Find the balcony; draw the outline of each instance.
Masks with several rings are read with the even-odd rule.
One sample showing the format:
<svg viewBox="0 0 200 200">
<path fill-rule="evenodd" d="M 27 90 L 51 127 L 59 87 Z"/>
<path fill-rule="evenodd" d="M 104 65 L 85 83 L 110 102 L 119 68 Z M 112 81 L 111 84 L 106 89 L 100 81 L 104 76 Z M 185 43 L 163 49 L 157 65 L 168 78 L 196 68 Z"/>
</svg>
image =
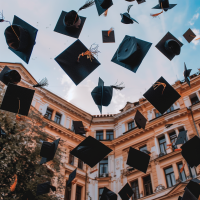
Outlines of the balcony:
<svg viewBox="0 0 200 200">
<path fill-rule="evenodd" d="M 107 173 L 101 173 L 103 174 L 99 174 L 99 178 L 104 177 L 109 177 L 109 174 Z"/>
<path fill-rule="evenodd" d="M 111 180 L 111 175 L 108 173 L 102 173 L 101 175 L 100 173 L 98 177 L 95 177 L 95 180 L 100 181 L 107 181 Z"/>
</svg>

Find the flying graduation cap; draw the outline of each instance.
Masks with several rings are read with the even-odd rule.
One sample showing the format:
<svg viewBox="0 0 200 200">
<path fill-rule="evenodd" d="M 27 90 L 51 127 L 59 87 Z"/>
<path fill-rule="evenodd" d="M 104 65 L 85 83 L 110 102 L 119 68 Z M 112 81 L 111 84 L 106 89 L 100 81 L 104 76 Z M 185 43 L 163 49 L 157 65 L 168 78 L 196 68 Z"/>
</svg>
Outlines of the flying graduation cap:
<svg viewBox="0 0 200 200">
<path fill-rule="evenodd" d="M 73 121 L 74 131 L 75 129 L 75 134 L 80 134 L 81 135 L 86 134 L 86 132 L 83 125 L 82 121 Z"/>
<path fill-rule="evenodd" d="M 42 195 L 50 192 L 50 188 L 52 191 L 56 191 L 56 187 L 53 186 L 49 183 L 51 182 L 47 182 L 42 184 L 37 185 L 37 189 L 36 196 Z"/>
<path fill-rule="evenodd" d="M 182 43 L 169 32 L 159 41 L 159 42 L 156 46 L 157 49 L 162 53 L 171 61 L 175 56 L 180 54 L 181 50 L 181 48 L 183 45 Z"/>
<path fill-rule="evenodd" d="M 112 151 L 112 150 L 102 143 L 94 138 L 90 136 L 83 141 L 75 148 L 70 152 L 73 155 L 81 160 L 92 168 L 106 156 Z"/>
<path fill-rule="evenodd" d="M 11 70 L 9 67 L 5 66 L 1 72 L 0 75 L 0 80 L 6 85 L 8 85 L 8 83 L 17 84 L 21 81 L 21 77 L 19 73 L 17 73 L 19 72 L 15 70 Z"/>
<path fill-rule="evenodd" d="M 94 1 L 92 0 L 88 0 L 83 6 L 79 8 L 78 12 L 77 13 L 76 11 L 72 10 L 69 12 L 62 11 L 62 12 L 57 23 L 55 28 L 54 31 L 62 34 L 76 38 L 79 38 L 81 32 L 85 22 L 86 18 L 78 15 L 79 10 L 80 11 L 87 8 L 92 6 L 93 4 L 94 6 Z"/>
<path fill-rule="evenodd" d="M 113 28 L 109 29 L 111 30 L 106 31 L 102 31 L 102 35 L 103 43 L 115 43 L 115 37 Z"/>
<path fill-rule="evenodd" d="M 185 140 L 186 142 L 187 133 L 187 129 L 186 131 L 182 131 L 180 132 L 176 141 L 175 145 L 182 144 L 184 144 Z"/>
<path fill-rule="evenodd" d="M 40 155 L 42 158 L 40 164 L 41 165 L 51 160 L 53 160 L 54 157 L 59 144 L 60 138 L 58 139 L 51 143 L 52 142 L 48 142 L 44 141 L 42 144 L 41 151 L 40 150 Z"/>
<path fill-rule="evenodd" d="M 122 90 L 124 87 L 120 85 L 124 84 L 122 83 L 118 85 L 104 86 L 104 84 L 103 80 L 99 77 L 99 79 L 98 86 L 93 89 L 91 93 L 93 99 L 95 103 L 98 107 L 101 113 L 102 113 L 102 106 L 108 106 L 110 103 L 112 99 L 113 93 L 113 88 L 118 90 Z"/>
<path fill-rule="evenodd" d="M 179 200 L 197 200 L 199 199 L 195 197 L 190 191 L 190 190 L 186 188 L 182 198 Z"/>
<path fill-rule="evenodd" d="M 139 24 L 135 19 L 131 18 L 130 14 L 129 13 L 130 10 L 133 5 L 129 5 L 127 9 L 127 12 L 122 14 L 120 14 L 122 18 L 121 21 L 122 23 L 127 24 L 133 24 L 135 22 Z"/>
<path fill-rule="evenodd" d="M 13 23 L 8 27 L 6 29 L 4 33 L 6 40 L 10 50 L 23 60 L 25 62 L 28 64 L 33 48 L 35 44 L 35 41 L 37 33 L 38 30 L 29 24 L 18 17 L 16 16 L 14 16 Z"/>
<path fill-rule="evenodd" d="M 117 200 L 117 194 L 116 194 L 107 188 L 105 186 L 102 194 L 100 200 Z"/>
<path fill-rule="evenodd" d="M 70 186 L 71 182 L 75 179 L 76 175 L 77 167 L 69 176 L 68 183 L 67 181 L 67 186 Z"/>
<path fill-rule="evenodd" d="M 175 102 L 181 97 L 177 91 L 161 76 L 150 88 L 143 96 L 162 114 L 168 110 L 174 102 Z"/>
<path fill-rule="evenodd" d="M 95 58 L 96 55 L 96 58 L 99 51 L 98 50 L 98 45 L 94 46 L 95 45 L 91 45 L 90 49 L 87 49 L 82 42 L 78 39 L 71 45 L 59 55 L 55 58 L 55 60 L 76 85 L 77 85 L 81 82 L 91 73 L 100 65 L 99 61 Z"/>
<path fill-rule="evenodd" d="M 135 73 L 136 73 L 139 67 L 150 48 L 152 44 L 152 43 L 147 42 L 139 39 L 138 38 L 126 35 L 123 40 L 119 46 L 119 47 L 115 53 L 111 61 Z"/>
<path fill-rule="evenodd" d="M 95 2 L 97 10 L 99 16 L 108 10 L 113 4 L 112 0 L 95 0 Z"/>
<path fill-rule="evenodd" d="M 169 4 L 169 0 L 159 0 L 159 4 L 152 8 L 153 9 L 163 9 L 165 11 L 169 11 L 167 10 L 171 9 L 177 5 L 178 4 Z"/>
<path fill-rule="evenodd" d="M 193 69 L 188 69 L 187 70 L 186 65 L 184 62 L 184 73 L 183 73 L 185 80 L 190 87 L 191 87 L 190 84 L 190 74 L 192 70 Z"/>
<path fill-rule="evenodd" d="M 129 200 L 134 193 L 132 189 L 128 183 L 119 191 L 118 195 L 119 194 L 122 200 Z"/>
<path fill-rule="evenodd" d="M 135 117 L 135 121 L 138 128 L 141 129 L 142 127 L 144 130 L 146 125 L 147 119 L 137 110 Z"/>
<path fill-rule="evenodd" d="M 199 183 L 200 185 L 200 180 L 196 179 L 194 179 L 190 180 L 190 181 L 185 188 L 185 191 L 189 190 L 192 195 L 194 195 L 196 199 L 198 199 L 200 194 L 200 187 Z"/>
<path fill-rule="evenodd" d="M 26 88 L 13 84 L 9 83 L 5 93 L 3 99 L 0 109 L 3 110 L 27 116 L 29 111 L 30 107 L 35 91 L 31 89 Z"/>
<path fill-rule="evenodd" d="M 189 43 L 196 37 L 195 33 L 189 28 L 183 35 L 183 36 L 187 41 Z"/>
</svg>

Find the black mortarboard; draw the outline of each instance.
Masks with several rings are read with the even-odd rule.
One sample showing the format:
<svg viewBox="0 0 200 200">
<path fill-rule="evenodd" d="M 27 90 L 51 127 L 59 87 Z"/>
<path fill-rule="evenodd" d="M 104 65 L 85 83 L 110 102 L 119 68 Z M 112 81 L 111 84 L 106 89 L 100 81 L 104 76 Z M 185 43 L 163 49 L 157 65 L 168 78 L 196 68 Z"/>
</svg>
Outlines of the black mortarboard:
<svg viewBox="0 0 200 200">
<path fill-rule="evenodd" d="M 75 148 L 70 152 L 73 155 L 81 160 L 92 168 L 99 162 L 107 155 L 112 151 L 112 150 L 102 143 L 94 138 L 90 136 L 83 141 Z"/>
<path fill-rule="evenodd" d="M 189 189 L 186 188 L 182 198 L 181 200 L 198 200 L 198 198 L 197 198 L 191 193 Z"/>
<path fill-rule="evenodd" d="M 78 15 L 76 11 L 73 10 L 69 12 L 62 11 L 62 12 L 54 30 L 56 32 L 69 36 L 76 38 L 79 38 L 81 32 L 86 19 L 85 17 L 79 16 Z M 69 22 L 70 24 L 72 20 L 72 25 L 68 25 L 68 21 L 71 21 Z M 76 18 L 76 22 L 75 20 Z"/>
<path fill-rule="evenodd" d="M 162 53 L 171 61 L 175 56 L 180 54 L 181 50 L 181 48 L 183 45 L 182 43 L 169 32 L 159 41 L 159 42 L 156 46 L 157 49 Z"/>
<path fill-rule="evenodd" d="M 103 13 L 109 8 L 113 5 L 113 4 L 112 0 L 95 0 L 95 2 L 99 17 L 102 13 Z"/>
<path fill-rule="evenodd" d="M 139 24 L 135 19 L 131 18 L 130 13 L 129 15 L 130 8 L 134 5 L 129 5 L 126 13 L 120 14 L 122 18 L 121 21 L 122 23 L 127 24 L 133 24 L 135 22 Z"/>
<path fill-rule="evenodd" d="M 174 124 L 166 124 L 165 127 L 168 128 Z"/>
<path fill-rule="evenodd" d="M 117 194 L 116 194 L 107 188 L 105 186 L 102 194 L 100 200 L 117 200 Z"/>
<path fill-rule="evenodd" d="M 40 150 L 40 155 L 42 158 L 40 164 L 41 165 L 51 160 L 53 160 L 54 157 L 59 144 L 60 138 L 56 140 L 53 143 L 44 141 L 42 144 L 41 151 Z"/>
<path fill-rule="evenodd" d="M 138 150 L 131 147 L 130 147 L 128 155 L 127 163 L 126 164 L 137 169 L 142 172 L 146 173 L 148 166 L 150 158 L 151 157 L 147 154 L 143 152 Z"/>
<path fill-rule="evenodd" d="M 177 91 L 161 76 L 156 82 L 153 86 L 151 86 L 149 90 L 144 94 L 143 95 L 158 111 L 162 114 L 170 108 L 172 104 L 178 100 L 181 97 Z"/>
<path fill-rule="evenodd" d="M 79 55 L 87 51 L 89 51 L 88 50 L 80 40 L 77 40 L 59 55 L 55 58 L 56 61 L 60 66 L 68 75 L 77 86 L 80 82 L 81 82 L 92 72 L 100 65 L 99 61 L 95 58 L 91 60 L 86 57 L 88 56 L 81 56 L 78 63 L 78 59 Z"/>
<path fill-rule="evenodd" d="M 169 0 L 159 0 L 159 4 L 156 6 L 152 8 L 155 9 L 164 9 L 162 10 L 167 11 L 169 9 L 171 9 L 177 5 L 178 4 L 169 4 Z"/>
<path fill-rule="evenodd" d="M 74 129 L 76 134 L 80 134 L 81 135 L 86 133 L 86 132 L 83 125 L 82 121 L 73 121 L 73 123 Z"/>
<path fill-rule="evenodd" d="M 37 191 L 36 196 L 37 196 L 48 193 L 49 193 L 51 188 L 52 191 L 56 191 L 56 187 L 50 185 L 50 182 L 48 182 L 41 184 L 37 185 Z"/>
<path fill-rule="evenodd" d="M 181 144 L 185 143 L 183 142 L 187 140 L 186 139 L 187 129 L 186 131 L 182 131 L 180 132 L 176 141 L 175 145 Z"/>
<path fill-rule="evenodd" d="M 147 119 L 137 110 L 135 117 L 135 121 L 138 128 L 141 129 L 142 127 L 144 130 L 146 125 Z"/>
<path fill-rule="evenodd" d="M 4 95 L 2 103 L 0 109 L 19 114 L 27 116 L 29 111 L 30 107 L 34 94 L 35 91 L 31 89 L 26 88 L 13 84 L 9 83 L 6 91 Z"/>
<path fill-rule="evenodd" d="M 8 83 L 16 84 L 20 82 L 21 78 L 20 73 L 19 75 L 18 71 L 14 70 L 10 70 L 6 65 L 2 71 L 1 70 L 0 76 L 0 80 L 6 85 L 8 85 Z"/>
<path fill-rule="evenodd" d="M 185 192 L 187 188 L 197 199 L 198 199 L 198 198 L 200 194 L 200 184 L 199 186 L 200 180 L 196 179 L 192 179 L 187 185 L 185 188 Z"/>
<path fill-rule="evenodd" d="M 76 175 L 76 173 L 77 167 L 69 176 L 68 183 L 67 181 L 67 186 L 69 186 L 71 182 L 75 179 Z"/>
<path fill-rule="evenodd" d="M 140 4 L 146 2 L 146 0 L 136 0 L 138 4 Z"/>
<path fill-rule="evenodd" d="M 188 42 L 189 43 L 196 37 L 195 33 L 189 28 L 184 34 L 183 36 Z"/>
<path fill-rule="evenodd" d="M 128 183 L 119 191 L 118 195 L 119 194 L 122 200 L 129 200 L 133 194 L 134 193 L 132 189 Z"/>
<path fill-rule="evenodd" d="M 108 31 L 102 31 L 102 35 L 103 43 L 115 43 L 115 39 L 114 30 L 110 30 Z"/>
<path fill-rule="evenodd" d="M 137 73 L 136 72 L 150 48 L 152 44 L 148 42 L 126 35 L 119 47 L 115 53 L 111 61 L 135 73 Z"/>
<path fill-rule="evenodd" d="M 28 64 L 33 48 L 34 44 L 35 46 L 35 41 L 37 33 L 38 30 L 29 24 L 18 17 L 16 16 L 14 16 L 12 26 L 7 27 L 4 34 L 5 34 L 6 41 L 8 45 L 10 50 L 18 56 L 25 62 Z"/>
<path fill-rule="evenodd" d="M 34 200 L 34 196 L 31 190 L 27 190 L 24 195 L 23 194 L 22 200 Z"/>
<path fill-rule="evenodd" d="M 199 137 L 195 136 L 194 137 L 181 146 L 182 151 L 181 153 L 184 158 L 190 166 L 191 167 L 197 166 L 196 167 L 200 164 L 200 141 Z"/>
<path fill-rule="evenodd" d="M 192 70 L 193 69 L 188 69 L 187 70 L 186 65 L 184 62 L 184 73 L 183 73 L 185 80 L 191 88 L 190 83 L 190 77 L 189 77 Z"/>
</svg>

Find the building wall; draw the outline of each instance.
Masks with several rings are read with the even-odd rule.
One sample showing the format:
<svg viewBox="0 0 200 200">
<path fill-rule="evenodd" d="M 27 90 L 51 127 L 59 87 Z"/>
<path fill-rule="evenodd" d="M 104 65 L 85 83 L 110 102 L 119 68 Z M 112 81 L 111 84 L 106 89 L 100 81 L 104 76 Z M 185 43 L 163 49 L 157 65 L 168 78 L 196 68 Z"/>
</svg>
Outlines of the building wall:
<svg viewBox="0 0 200 200">
<path fill-rule="evenodd" d="M 77 135 L 71 130 L 73 121 L 82 121 L 87 128 L 91 123 L 91 131 L 86 134 L 96 138 L 96 131 L 103 131 L 103 138 L 102 142 L 113 150 L 108 156 L 108 175 L 105 177 L 99 175 L 99 163 L 92 169 L 84 163 L 82 169 L 77 169 L 77 182 L 72 185 L 70 200 L 76 200 L 76 192 L 77 186 L 81 187 L 81 200 L 99 200 L 99 189 L 104 187 L 108 188 L 117 194 L 127 182 L 130 184 L 134 181 L 138 181 L 140 199 L 178 199 L 178 196 L 183 194 L 185 185 L 191 178 L 188 166 L 186 162 L 179 151 L 166 150 L 166 155 L 160 156 L 160 151 L 159 138 L 164 137 L 167 144 L 171 143 L 169 135 L 174 130 L 177 136 L 179 133 L 179 129 L 184 128 L 187 130 L 187 137 L 190 139 L 197 134 L 189 107 L 191 106 L 197 131 L 200 132 L 199 123 L 200 125 L 200 104 L 198 101 L 193 106 L 191 100 L 195 97 L 200 101 L 200 75 L 194 75 L 190 77 L 191 79 L 191 88 L 184 82 L 177 81 L 173 86 L 181 96 L 179 100 L 173 104 L 174 110 L 159 117 L 156 117 L 155 108 L 144 98 L 134 103 L 127 102 L 126 106 L 117 114 L 109 115 L 91 115 L 71 104 L 47 90 L 43 88 L 35 88 L 35 94 L 32 104 L 44 117 L 48 108 L 53 111 L 51 119 L 43 118 L 48 125 L 45 130 L 50 136 L 62 138 L 65 142 L 66 153 L 65 166 L 61 171 L 65 177 L 65 182 L 67 181 L 70 173 L 78 167 L 78 158 L 74 158 L 74 165 L 69 164 L 69 159 L 70 151 L 86 138 L 80 135 Z M 128 171 L 129 166 L 126 164 L 129 148 L 132 147 L 138 149 L 145 145 L 147 146 L 147 150 L 151 152 L 151 158 L 146 175 L 138 170 Z M 33 89 L 32 85 L 37 83 L 28 71 L 24 68 L 22 64 L 16 63 L 0 63 L 1 70 L 6 65 L 12 69 L 18 70 L 23 78 L 19 85 Z M 138 109 L 148 120 L 145 130 L 136 128 L 128 131 L 128 123 L 134 121 L 134 115 Z M 175 175 L 176 183 L 173 187 L 168 188 L 165 176 L 164 170 L 171 166 Z M 149 175 L 150 176 L 153 193 L 147 196 L 145 195 L 144 178 Z M 179 181 L 179 170 L 177 166 L 181 161 L 184 165 L 184 169 L 187 179 L 184 183 Z M 106 140 L 106 130 L 113 130 L 114 134 L 114 140 L 110 141 Z M 54 121 L 57 112 L 62 116 L 59 124 Z M 66 189 L 61 194 L 62 199 L 68 200 L 66 197 Z M 198 165 L 195 172 L 198 178 L 200 174 L 200 168 Z M 174 124 L 168 128 L 165 127 L 166 124 Z"/>
</svg>

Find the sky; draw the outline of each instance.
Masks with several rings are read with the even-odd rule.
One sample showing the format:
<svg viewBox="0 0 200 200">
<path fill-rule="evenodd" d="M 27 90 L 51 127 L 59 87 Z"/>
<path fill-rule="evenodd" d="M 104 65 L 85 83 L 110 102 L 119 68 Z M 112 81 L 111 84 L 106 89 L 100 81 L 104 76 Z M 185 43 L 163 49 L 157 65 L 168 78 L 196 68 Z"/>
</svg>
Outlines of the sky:
<svg viewBox="0 0 200 200">
<path fill-rule="evenodd" d="M 85 2 L 85 0 L 0 0 L 0 13 L 2 9 L 5 19 L 12 22 L 14 15 L 17 16 L 38 29 L 36 42 L 28 65 L 17 56 L 9 50 L 4 37 L 4 32 L 9 23 L 0 23 L 0 62 L 12 62 L 21 63 L 32 75 L 38 81 L 47 76 L 49 85 L 45 88 L 78 107 L 91 114 L 100 114 L 100 113 L 91 96 L 91 91 L 97 86 L 99 77 L 103 79 L 105 87 L 117 83 L 124 82 L 125 89 L 118 91 L 114 90 L 113 97 L 111 103 L 108 107 L 103 107 L 102 114 L 115 114 L 126 105 L 127 102 L 135 102 L 142 98 L 144 93 L 162 76 L 171 84 L 178 80 L 183 80 L 184 61 L 188 69 L 192 69 L 191 74 L 196 73 L 200 67 L 200 40 L 189 43 L 184 39 L 183 35 L 190 27 L 199 39 L 200 35 L 200 0 L 171 0 L 170 4 L 177 4 L 174 8 L 162 14 L 156 18 L 149 16 L 162 10 L 151 9 L 158 4 L 158 0 L 146 0 L 146 3 L 138 4 L 136 1 L 130 2 L 123 0 L 113 0 L 113 6 L 109 8 L 107 17 L 98 15 L 95 5 L 85 10 L 80 11 L 78 15 L 86 17 L 86 21 L 79 38 L 84 45 L 88 48 L 94 43 L 99 45 L 99 52 L 98 60 L 102 64 L 77 86 L 73 82 L 57 63 L 54 58 L 76 41 L 76 39 L 58 33 L 53 31 L 55 27 L 62 10 L 68 12 L 72 10 L 78 10 Z M 153 43 L 136 74 L 110 61 L 125 36 L 125 35 L 134 36 L 139 39 Z M 175 57 L 172 61 L 168 60 L 155 46 L 168 31 L 183 43 L 180 55 Z M 120 13 L 126 12 L 128 5 L 133 5 L 130 11 L 131 17 L 137 20 L 140 24 L 122 24 Z M 113 26 L 115 33 L 115 43 L 110 43 L 106 44 L 102 42 L 102 30 L 108 30 Z"/>
</svg>

